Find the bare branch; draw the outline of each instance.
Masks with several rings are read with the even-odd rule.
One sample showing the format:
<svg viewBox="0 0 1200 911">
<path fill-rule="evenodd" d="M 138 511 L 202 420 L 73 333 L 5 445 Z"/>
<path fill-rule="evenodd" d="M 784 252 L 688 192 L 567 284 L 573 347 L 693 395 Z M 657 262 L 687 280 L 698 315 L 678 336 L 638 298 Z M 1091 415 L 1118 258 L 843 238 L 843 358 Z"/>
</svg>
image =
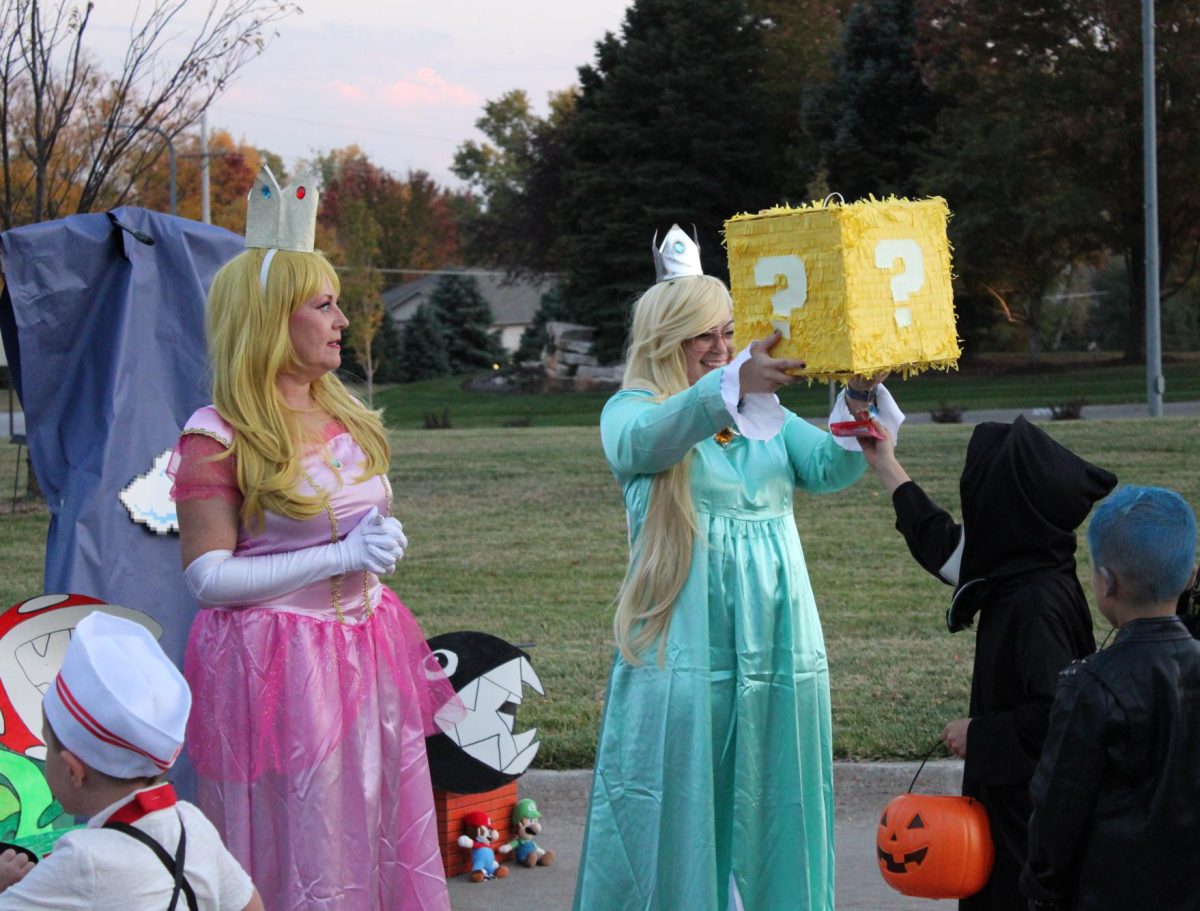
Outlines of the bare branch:
<svg viewBox="0 0 1200 911">
<path fill-rule="evenodd" d="M 130 40 L 119 73 L 103 74 L 89 56 L 84 42 L 94 4 L 57 0 L 0 0 L 0 176 L 5 184 L 0 199 L 0 223 L 4 228 L 73 211 L 82 212 L 126 198 L 138 177 L 154 164 L 164 150 L 154 128 L 172 140 L 191 125 L 245 64 L 262 52 L 276 34 L 274 25 L 300 9 L 287 0 L 211 0 L 195 22 L 186 18 L 197 5 L 193 0 L 159 0 L 138 8 L 130 27 Z"/>
</svg>

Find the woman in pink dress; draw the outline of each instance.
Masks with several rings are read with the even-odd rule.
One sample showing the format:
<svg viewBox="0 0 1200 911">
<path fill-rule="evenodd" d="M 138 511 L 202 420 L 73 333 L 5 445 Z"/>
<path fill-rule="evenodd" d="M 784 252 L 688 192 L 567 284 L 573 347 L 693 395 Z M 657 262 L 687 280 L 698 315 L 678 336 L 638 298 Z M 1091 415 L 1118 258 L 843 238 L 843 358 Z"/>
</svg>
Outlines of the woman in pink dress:
<svg viewBox="0 0 1200 911">
<path fill-rule="evenodd" d="M 436 713 L 454 700 L 453 689 L 430 654 L 415 618 L 377 576 L 393 571 L 407 544 L 400 523 L 390 516 L 389 448 L 380 417 L 353 398 L 336 377 L 346 319 L 337 303 L 339 279 L 320 253 L 249 249 L 221 268 L 209 292 L 208 330 L 214 404 L 198 410 L 185 426 L 172 463 L 185 574 L 200 606 L 185 653 L 185 672 L 195 698 L 186 742 L 199 778 L 198 802 L 255 881 L 271 911 L 449 910 L 424 743 Z"/>
</svg>

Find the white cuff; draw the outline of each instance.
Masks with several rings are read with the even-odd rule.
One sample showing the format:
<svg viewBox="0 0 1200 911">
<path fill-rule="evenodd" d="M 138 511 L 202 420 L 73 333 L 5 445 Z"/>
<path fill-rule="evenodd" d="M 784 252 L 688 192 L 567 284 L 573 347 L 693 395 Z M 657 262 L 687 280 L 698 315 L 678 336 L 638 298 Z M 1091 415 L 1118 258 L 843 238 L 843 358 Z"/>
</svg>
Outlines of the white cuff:
<svg viewBox="0 0 1200 911">
<path fill-rule="evenodd" d="M 752 393 L 742 396 L 740 392 L 740 368 L 752 354 L 748 345 L 733 361 L 724 368 L 720 385 L 722 400 L 739 434 L 751 440 L 767 440 L 773 438 L 783 427 L 787 413 L 773 393 Z"/>
<path fill-rule="evenodd" d="M 875 404 L 879 421 L 892 435 L 898 445 L 899 429 L 906 417 L 887 390 L 882 384 L 876 387 Z M 836 399 L 829 419 L 830 423 L 856 420 L 846 403 L 846 393 L 844 387 Z M 849 451 L 862 451 L 858 439 L 852 436 L 835 436 L 834 439 L 840 447 Z"/>
</svg>

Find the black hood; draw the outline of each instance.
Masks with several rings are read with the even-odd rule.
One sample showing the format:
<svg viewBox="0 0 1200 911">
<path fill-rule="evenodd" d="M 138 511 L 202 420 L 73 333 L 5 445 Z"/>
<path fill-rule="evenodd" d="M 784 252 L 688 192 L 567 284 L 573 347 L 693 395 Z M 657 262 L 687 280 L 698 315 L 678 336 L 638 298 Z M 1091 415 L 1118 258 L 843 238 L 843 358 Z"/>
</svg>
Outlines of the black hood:
<svg viewBox="0 0 1200 911">
<path fill-rule="evenodd" d="M 1020 574 L 1033 569 L 1073 564 L 1076 542 L 1075 531 L 1089 514 L 1093 504 L 1107 495 L 1117 483 L 1117 476 L 1078 457 L 1021 416 L 1011 424 L 989 422 L 979 424 L 972 434 L 960 483 L 960 490 L 965 536 L 960 585 L 977 578 Z"/>
</svg>

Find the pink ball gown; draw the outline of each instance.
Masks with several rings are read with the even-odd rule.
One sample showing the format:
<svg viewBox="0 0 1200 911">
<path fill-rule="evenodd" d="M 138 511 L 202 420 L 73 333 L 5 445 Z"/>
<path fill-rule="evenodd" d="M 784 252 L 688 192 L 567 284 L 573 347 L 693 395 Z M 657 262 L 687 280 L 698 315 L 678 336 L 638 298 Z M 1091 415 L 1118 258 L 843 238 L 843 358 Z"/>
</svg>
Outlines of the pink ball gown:
<svg viewBox="0 0 1200 911">
<path fill-rule="evenodd" d="M 228 847 L 249 872 L 270 911 L 379 911 L 396 908 L 449 911 L 424 740 L 435 729 L 434 714 L 454 704 L 453 689 L 430 653 L 418 623 L 396 595 L 371 573 L 353 573 L 318 582 L 268 602 L 200 610 L 191 630 L 183 668 L 195 698 L 187 733 L 187 747 L 198 775 L 198 803 L 220 831 Z M 386 516 L 392 491 L 384 475 L 356 482 L 366 457 L 345 428 L 336 422 L 326 426 L 325 445 L 303 456 L 303 493 L 321 496 L 327 508 L 304 522 L 268 512 L 260 529 L 239 528 L 235 556 L 250 556 L 302 549 L 345 536 L 374 505 Z M 234 431 L 210 405 L 188 420 L 172 461 L 175 499 L 219 496 L 240 503 L 234 459 L 205 460 L 230 445 Z"/>
</svg>

